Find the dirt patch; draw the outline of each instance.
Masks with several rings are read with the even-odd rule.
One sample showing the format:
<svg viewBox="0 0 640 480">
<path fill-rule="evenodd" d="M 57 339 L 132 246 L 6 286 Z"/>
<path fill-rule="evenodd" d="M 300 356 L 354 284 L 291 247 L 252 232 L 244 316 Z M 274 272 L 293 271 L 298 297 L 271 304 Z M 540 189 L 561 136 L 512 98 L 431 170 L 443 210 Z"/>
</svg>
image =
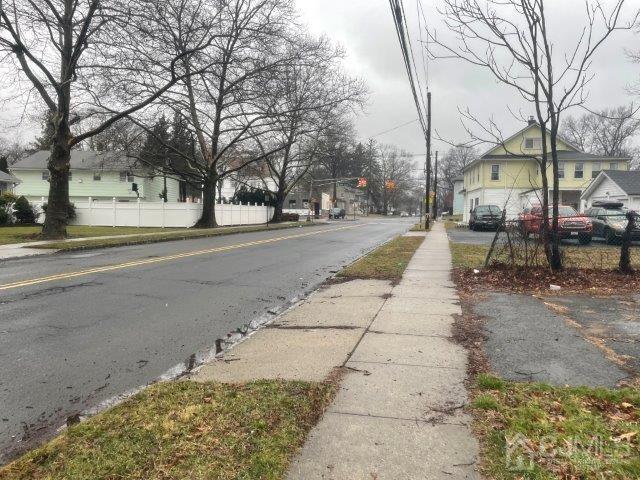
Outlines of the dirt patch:
<svg viewBox="0 0 640 480">
<path fill-rule="evenodd" d="M 624 293 L 640 293 L 640 273 L 625 275 L 613 270 L 585 269 L 566 269 L 560 272 L 552 272 L 548 269 L 540 267 L 530 268 L 513 268 L 503 265 L 495 265 L 485 269 L 477 270 L 466 268 L 455 268 L 453 272 L 454 279 L 460 291 L 468 293 L 489 290 L 520 293 L 558 294 L 575 293 L 602 296 L 609 296 Z M 561 288 L 557 291 L 552 291 L 549 285 L 556 285 Z"/>
<path fill-rule="evenodd" d="M 469 353 L 468 365 L 467 367 L 468 379 L 473 379 L 477 374 L 490 371 L 489 363 L 484 350 L 484 342 L 486 338 L 483 330 L 484 324 L 484 319 L 473 311 L 473 305 L 477 298 L 477 294 L 475 295 L 468 292 L 460 291 L 459 293 L 462 315 L 455 315 L 455 319 L 452 330 L 453 336 L 453 340 L 467 349 Z"/>
</svg>

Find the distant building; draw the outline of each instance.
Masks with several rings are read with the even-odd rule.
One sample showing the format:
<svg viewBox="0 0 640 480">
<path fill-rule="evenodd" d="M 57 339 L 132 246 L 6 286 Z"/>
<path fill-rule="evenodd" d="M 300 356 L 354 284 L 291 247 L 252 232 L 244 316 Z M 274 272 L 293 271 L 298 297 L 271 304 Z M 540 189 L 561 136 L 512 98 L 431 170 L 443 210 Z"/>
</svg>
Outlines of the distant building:
<svg viewBox="0 0 640 480">
<path fill-rule="evenodd" d="M 464 176 L 460 175 L 460 176 L 453 178 L 453 198 L 452 205 L 453 209 L 452 211 L 453 215 L 462 215 L 464 212 L 464 196 L 463 192 L 464 188 Z"/>
<path fill-rule="evenodd" d="M 504 145 L 496 146 L 466 166 L 463 171 L 464 179 L 464 195 L 463 220 L 468 221 L 469 211 L 478 205 L 495 205 L 506 210 L 507 218 L 514 218 L 524 208 L 540 203 L 542 183 L 542 177 L 537 159 L 542 153 L 542 133 L 540 125 L 532 119 L 527 126 L 504 141 Z M 631 158 L 620 158 L 587 154 L 565 140 L 558 138 L 559 182 L 559 195 L 561 204 L 580 208 L 581 196 L 592 180 L 604 170 L 628 171 Z M 553 178 L 551 162 L 551 153 L 549 153 L 549 164 L 547 171 L 550 193 Z"/>
<path fill-rule="evenodd" d="M 582 194 L 581 198 L 583 209 L 590 208 L 594 202 L 601 201 L 613 201 L 620 202 L 626 207 L 632 210 L 640 211 L 640 171 L 636 171 L 604 170 L 596 177 Z"/>
<path fill-rule="evenodd" d="M 0 194 L 7 193 L 13 193 L 15 186 L 19 184 L 20 180 L 12 174 L 2 171 L 0 171 Z"/>
<path fill-rule="evenodd" d="M 97 201 L 110 201 L 114 198 L 119 202 L 136 201 L 137 197 L 146 202 L 161 202 L 165 182 L 162 174 L 148 167 L 135 166 L 135 162 L 118 153 L 73 150 L 71 154 L 70 164 L 69 193 L 71 202 L 84 201 L 89 197 Z M 47 166 L 50 151 L 39 151 L 20 160 L 11 166 L 11 173 L 20 180 L 14 191 L 15 195 L 22 195 L 31 201 L 38 201 L 44 197 L 46 202 L 49 192 L 49 173 Z M 168 202 L 178 202 L 180 198 L 180 182 L 177 178 L 166 177 Z"/>
</svg>

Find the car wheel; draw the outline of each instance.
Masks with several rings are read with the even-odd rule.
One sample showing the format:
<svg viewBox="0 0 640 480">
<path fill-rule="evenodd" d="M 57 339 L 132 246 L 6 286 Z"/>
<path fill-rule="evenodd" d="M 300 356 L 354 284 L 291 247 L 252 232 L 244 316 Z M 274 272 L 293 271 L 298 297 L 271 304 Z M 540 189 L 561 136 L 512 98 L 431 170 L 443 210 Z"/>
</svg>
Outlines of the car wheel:
<svg viewBox="0 0 640 480">
<path fill-rule="evenodd" d="M 587 234 L 579 234 L 578 239 L 580 244 L 582 245 L 586 245 L 590 244 L 592 240 L 592 236 Z"/>
<path fill-rule="evenodd" d="M 616 243 L 616 238 L 615 234 L 611 229 L 607 228 L 605 231 L 604 236 L 605 239 L 607 244 L 612 245 Z"/>
</svg>

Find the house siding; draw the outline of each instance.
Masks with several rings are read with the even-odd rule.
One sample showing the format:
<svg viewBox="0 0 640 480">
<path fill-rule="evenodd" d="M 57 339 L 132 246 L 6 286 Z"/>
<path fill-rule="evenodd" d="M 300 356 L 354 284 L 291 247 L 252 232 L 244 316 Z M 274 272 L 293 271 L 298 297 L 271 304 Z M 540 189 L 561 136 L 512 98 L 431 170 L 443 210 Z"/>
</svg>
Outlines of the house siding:
<svg viewBox="0 0 640 480">
<path fill-rule="evenodd" d="M 69 193 L 71 201 L 83 201 L 90 197 L 97 201 L 110 200 L 115 197 L 119 201 L 135 201 L 139 195 L 131 190 L 132 183 L 120 181 L 120 171 L 100 171 L 101 179 L 95 181 L 93 177 L 94 172 L 87 170 L 71 170 L 72 178 L 69 183 Z M 43 170 L 22 170 L 16 169 L 11 172 L 22 181 L 15 189 L 15 194 L 24 196 L 31 201 L 40 201 L 42 197 L 47 198 L 49 191 L 49 181 L 41 179 Z M 138 184 L 139 194 L 144 201 L 153 202 L 160 201 L 159 193 L 162 189 L 162 179 L 156 179 L 153 183 L 146 178 L 134 176 L 134 182 Z M 169 201 L 178 201 L 178 180 L 171 179 L 168 183 Z"/>
<path fill-rule="evenodd" d="M 601 183 L 586 197 L 582 199 L 582 207 L 585 209 L 591 207 L 595 201 L 617 201 L 622 202 L 624 206 L 632 210 L 640 211 L 640 196 L 630 196 L 615 183 L 614 181 L 607 177 L 605 177 Z"/>
</svg>

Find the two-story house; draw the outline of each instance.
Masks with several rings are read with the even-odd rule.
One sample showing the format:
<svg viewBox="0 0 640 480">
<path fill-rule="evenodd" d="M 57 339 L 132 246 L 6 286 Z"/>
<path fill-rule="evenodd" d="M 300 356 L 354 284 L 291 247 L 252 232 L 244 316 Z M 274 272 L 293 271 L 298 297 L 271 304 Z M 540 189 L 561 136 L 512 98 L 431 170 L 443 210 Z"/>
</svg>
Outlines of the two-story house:
<svg viewBox="0 0 640 480">
<path fill-rule="evenodd" d="M 541 203 L 542 178 L 538 161 L 542 154 L 542 130 L 537 122 L 530 120 L 527 126 L 465 167 L 463 171 L 464 181 L 464 205 L 463 220 L 468 222 L 470 210 L 479 205 L 497 205 L 502 209 L 506 209 L 508 218 L 513 218 L 525 208 Z M 602 170 L 629 170 L 630 158 L 614 158 L 586 153 L 565 140 L 558 138 L 559 179 L 559 196 L 561 204 L 568 205 L 580 210 L 580 198 L 582 193 Z M 547 173 L 550 194 L 553 187 L 553 177 L 550 152 L 549 151 Z"/>
<path fill-rule="evenodd" d="M 90 197 L 95 201 L 110 201 L 114 198 L 119 202 L 135 201 L 139 198 L 147 202 L 161 202 L 165 183 L 165 179 L 163 175 L 148 168 L 135 167 L 134 162 L 120 154 L 75 150 L 71 152 L 69 183 L 70 202 L 85 201 Z M 49 193 L 49 173 L 47 166 L 49 151 L 38 151 L 20 160 L 11 166 L 11 172 L 20 182 L 14 189 L 14 193 L 19 196 L 25 196 L 29 201 L 36 202 L 47 198 Z M 178 179 L 166 177 L 167 198 L 168 202 L 178 202 L 180 195 L 180 183 Z"/>
</svg>

